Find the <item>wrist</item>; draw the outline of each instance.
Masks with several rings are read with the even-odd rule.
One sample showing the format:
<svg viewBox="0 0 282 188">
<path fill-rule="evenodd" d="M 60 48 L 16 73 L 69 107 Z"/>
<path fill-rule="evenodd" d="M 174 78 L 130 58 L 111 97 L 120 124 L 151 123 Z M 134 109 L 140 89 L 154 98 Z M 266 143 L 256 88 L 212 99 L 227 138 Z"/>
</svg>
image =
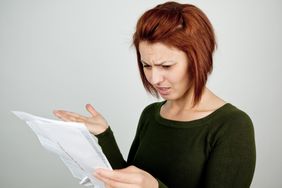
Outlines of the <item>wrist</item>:
<svg viewBox="0 0 282 188">
<path fill-rule="evenodd" d="M 89 130 L 90 132 L 91 133 L 96 136 L 105 132 L 109 127 L 108 125 L 104 125 L 106 126 L 101 126 L 94 129 Z"/>
</svg>

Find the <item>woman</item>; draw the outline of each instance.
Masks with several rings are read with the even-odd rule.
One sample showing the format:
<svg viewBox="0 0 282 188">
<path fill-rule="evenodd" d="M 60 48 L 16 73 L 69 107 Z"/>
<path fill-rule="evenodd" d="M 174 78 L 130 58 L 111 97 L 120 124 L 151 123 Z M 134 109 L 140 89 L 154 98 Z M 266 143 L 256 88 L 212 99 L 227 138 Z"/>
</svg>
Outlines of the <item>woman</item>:
<svg viewBox="0 0 282 188">
<path fill-rule="evenodd" d="M 214 33 L 211 24 L 203 12 L 193 5 L 167 2 L 145 12 L 138 21 L 133 39 L 137 54 L 137 59 L 141 76 L 145 89 L 153 95 L 157 97 L 161 96 L 165 101 L 151 104 L 144 109 L 140 118 L 136 134 L 129 153 L 127 161 L 124 160 L 115 141 L 113 134 L 106 120 L 90 104 L 86 105 L 87 110 L 91 113 L 91 117 L 85 117 L 78 114 L 65 111 L 55 111 L 55 115 L 63 120 L 81 122 L 85 123 L 90 132 L 97 136 L 99 143 L 112 166 L 115 170 L 111 171 L 101 169 L 95 170 L 94 175 L 109 187 L 130 188 L 136 187 L 151 188 L 161 187 L 180 188 L 212 187 L 217 188 L 244 188 L 250 186 L 255 168 L 255 145 L 253 125 L 247 114 L 217 96 L 206 87 L 207 78 L 212 69 L 213 61 L 212 57 L 216 43 Z"/>
</svg>

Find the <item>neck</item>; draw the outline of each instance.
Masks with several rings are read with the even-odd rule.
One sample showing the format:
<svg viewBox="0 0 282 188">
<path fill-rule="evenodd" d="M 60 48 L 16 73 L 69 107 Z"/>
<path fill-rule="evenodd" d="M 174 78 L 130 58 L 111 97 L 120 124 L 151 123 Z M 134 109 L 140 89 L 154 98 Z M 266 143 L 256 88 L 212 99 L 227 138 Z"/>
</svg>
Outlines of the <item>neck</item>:
<svg viewBox="0 0 282 188">
<path fill-rule="evenodd" d="M 168 107 L 177 111 L 183 110 L 188 111 L 192 110 L 192 111 L 197 109 L 201 107 L 203 103 L 205 103 L 206 102 L 208 97 L 210 96 L 211 92 L 208 88 L 205 87 L 203 90 L 202 96 L 199 102 L 194 107 L 194 96 L 193 89 L 189 90 L 184 96 L 176 100 L 168 100 L 166 103 L 167 107 Z"/>
</svg>

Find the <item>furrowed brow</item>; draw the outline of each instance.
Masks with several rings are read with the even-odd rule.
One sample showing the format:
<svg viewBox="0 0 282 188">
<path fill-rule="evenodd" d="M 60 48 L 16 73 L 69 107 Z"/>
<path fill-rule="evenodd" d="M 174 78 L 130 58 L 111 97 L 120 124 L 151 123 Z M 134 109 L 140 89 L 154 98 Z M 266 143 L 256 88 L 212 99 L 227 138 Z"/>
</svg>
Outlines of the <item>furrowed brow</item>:
<svg viewBox="0 0 282 188">
<path fill-rule="evenodd" d="M 158 63 L 157 63 L 153 65 L 158 66 L 162 65 L 166 63 L 177 63 L 174 61 L 168 60 L 170 61 L 165 61 Z M 142 64 L 149 65 L 148 63 L 147 63 L 143 60 L 141 60 Z"/>
</svg>

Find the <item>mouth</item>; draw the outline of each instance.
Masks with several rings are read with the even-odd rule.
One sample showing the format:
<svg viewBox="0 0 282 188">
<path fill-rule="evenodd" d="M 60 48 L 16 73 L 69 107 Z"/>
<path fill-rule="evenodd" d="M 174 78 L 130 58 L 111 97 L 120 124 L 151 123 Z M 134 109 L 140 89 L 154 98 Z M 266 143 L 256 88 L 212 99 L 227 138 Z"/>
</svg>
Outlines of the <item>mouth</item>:
<svg viewBox="0 0 282 188">
<path fill-rule="evenodd" d="M 164 95 L 168 95 L 170 92 L 170 87 L 156 87 L 157 90 L 159 94 Z"/>
</svg>

